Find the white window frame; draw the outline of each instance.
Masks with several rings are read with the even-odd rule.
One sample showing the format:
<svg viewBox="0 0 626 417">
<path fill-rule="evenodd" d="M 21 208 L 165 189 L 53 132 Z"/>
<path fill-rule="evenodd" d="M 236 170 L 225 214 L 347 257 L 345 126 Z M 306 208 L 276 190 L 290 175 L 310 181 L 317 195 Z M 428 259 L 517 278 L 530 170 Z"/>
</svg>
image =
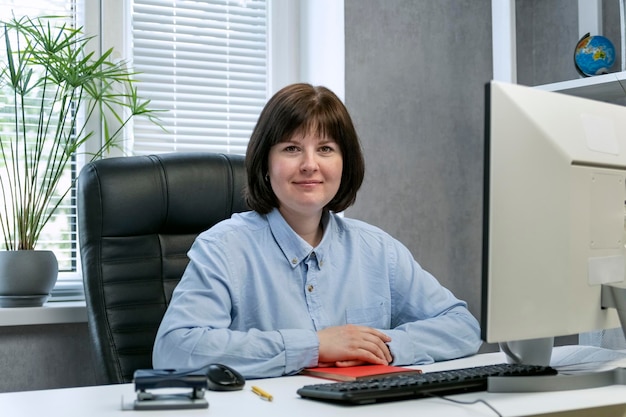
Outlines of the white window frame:
<svg viewBox="0 0 626 417">
<path fill-rule="evenodd" d="M 58 280 L 48 301 L 53 303 L 64 302 L 68 301 L 68 295 L 70 301 L 74 302 L 78 299 L 84 299 L 84 295 L 80 296 L 83 292 L 82 270 L 78 245 L 78 233 L 76 233 L 76 248 L 77 254 L 75 271 L 60 271 Z M 99 55 L 102 51 L 101 44 L 98 40 L 101 33 L 100 17 L 100 13 L 92 13 L 91 10 L 101 10 L 101 0 L 84 0 L 84 10 L 77 9 L 77 14 L 82 13 L 83 18 L 84 32 L 87 36 L 96 36 L 89 44 L 89 48 Z M 87 151 L 95 149 L 97 144 L 101 143 L 101 130 L 96 126 L 92 129 L 95 133 L 85 146 Z M 77 175 L 81 168 L 85 163 L 84 155 L 77 155 Z M 97 118 L 91 118 L 91 123 L 96 123 Z"/>
</svg>

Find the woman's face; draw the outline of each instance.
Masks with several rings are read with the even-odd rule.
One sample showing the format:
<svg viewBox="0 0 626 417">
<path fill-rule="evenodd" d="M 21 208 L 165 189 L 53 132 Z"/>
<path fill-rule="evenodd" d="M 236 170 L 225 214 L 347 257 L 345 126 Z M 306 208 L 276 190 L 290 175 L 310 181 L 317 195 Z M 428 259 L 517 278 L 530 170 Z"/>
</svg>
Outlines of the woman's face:
<svg viewBox="0 0 626 417">
<path fill-rule="evenodd" d="M 304 134 L 300 132 L 293 135 L 288 141 L 277 143 L 269 151 L 269 179 L 273 190 L 278 199 L 280 212 L 286 217 L 319 216 L 324 208 L 338 192 L 341 183 L 343 164 L 343 157 L 338 143 L 327 137 L 321 137 L 313 133 Z"/>
</svg>

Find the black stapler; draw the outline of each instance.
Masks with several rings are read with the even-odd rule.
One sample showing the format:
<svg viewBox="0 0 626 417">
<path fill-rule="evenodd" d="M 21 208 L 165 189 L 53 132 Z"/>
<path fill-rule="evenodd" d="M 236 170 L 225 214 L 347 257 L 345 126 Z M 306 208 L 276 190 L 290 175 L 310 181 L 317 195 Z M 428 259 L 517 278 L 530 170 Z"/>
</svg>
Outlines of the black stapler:
<svg viewBox="0 0 626 417">
<path fill-rule="evenodd" d="M 208 403 L 204 397 L 205 392 L 208 387 L 208 381 L 206 373 L 202 370 L 158 369 L 140 369 L 135 371 L 133 377 L 137 398 L 134 403 L 134 409 L 139 410 L 174 409 L 208 408 Z M 176 389 L 190 389 L 186 392 L 164 393 L 155 393 L 154 390 L 167 388 Z"/>
</svg>

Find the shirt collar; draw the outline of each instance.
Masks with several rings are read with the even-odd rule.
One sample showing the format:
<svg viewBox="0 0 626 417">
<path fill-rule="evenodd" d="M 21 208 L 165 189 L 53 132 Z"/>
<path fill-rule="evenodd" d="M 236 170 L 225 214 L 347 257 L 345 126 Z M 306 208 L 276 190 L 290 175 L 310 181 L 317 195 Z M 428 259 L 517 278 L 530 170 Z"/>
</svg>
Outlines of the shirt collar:
<svg viewBox="0 0 626 417">
<path fill-rule="evenodd" d="M 324 234 L 322 240 L 318 246 L 314 248 L 298 235 L 289 225 L 282 216 L 276 207 L 271 212 L 266 215 L 270 229 L 277 243 L 290 265 L 294 268 L 307 258 L 314 250 L 320 266 L 324 264 L 324 254 L 328 251 L 324 249 L 329 245 L 332 219 L 328 212 L 325 212 L 322 219 L 324 226 Z"/>
</svg>

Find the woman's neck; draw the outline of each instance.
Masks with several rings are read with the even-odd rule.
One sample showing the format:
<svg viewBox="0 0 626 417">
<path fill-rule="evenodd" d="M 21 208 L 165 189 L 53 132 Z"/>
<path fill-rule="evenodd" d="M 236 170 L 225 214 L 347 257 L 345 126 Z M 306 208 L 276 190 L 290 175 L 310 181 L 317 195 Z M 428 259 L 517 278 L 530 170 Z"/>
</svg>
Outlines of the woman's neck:
<svg viewBox="0 0 626 417">
<path fill-rule="evenodd" d="M 309 216 L 299 216 L 292 213 L 287 213 L 282 210 L 279 210 L 284 219 L 295 232 L 303 239 L 312 246 L 315 247 L 319 244 L 323 236 L 323 229 L 321 221 L 322 217 L 322 211 L 319 215 Z"/>
</svg>

